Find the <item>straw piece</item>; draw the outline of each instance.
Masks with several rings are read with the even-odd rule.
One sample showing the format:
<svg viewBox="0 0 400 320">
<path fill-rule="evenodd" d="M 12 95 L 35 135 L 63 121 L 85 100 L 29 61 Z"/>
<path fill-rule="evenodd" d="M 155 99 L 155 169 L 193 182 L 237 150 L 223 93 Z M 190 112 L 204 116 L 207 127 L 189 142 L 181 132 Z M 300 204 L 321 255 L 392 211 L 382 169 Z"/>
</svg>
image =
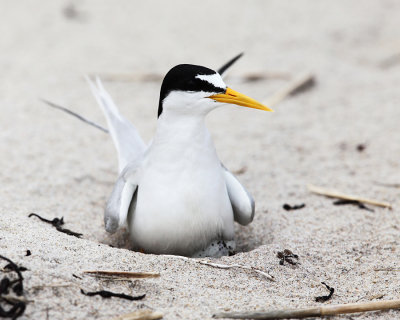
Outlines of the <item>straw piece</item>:
<svg viewBox="0 0 400 320">
<path fill-rule="evenodd" d="M 253 312 L 255 311 L 245 312 L 219 313 L 213 315 L 214 318 L 248 319 L 285 319 L 287 318 L 298 319 L 310 317 L 322 317 L 343 314 L 383 310 L 396 309 L 400 308 L 400 300 L 385 300 L 383 301 L 379 301 L 347 304 L 335 305 L 302 309 L 288 309 Z"/>
<path fill-rule="evenodd" d="M 375 184 L 385 187 L 394 188 L 400 188 L 400 183 L 389 183 L 375 182 Z"/>
<path fill-rule="evenodd" d="M 267 99 L 266 100 L 265 104 L 270 107 L 271 107 L 279 103 L 284 100 L 284 99 L 290 95 L 294 95 L 298 93 L 302 92 L 314 86 L 315 82 L 315 77 L 311 74 L 306 74 L 296 79 L 292 82 L 286 87 L 276 93 Z"/>
<path fill-rule="evenodd" d="M 205 261 L 197 261 L 201 264 L 210 266 L 215 268 L 226 269 L 239 268 L 251 271 L 261 275 L 269 280 L 274 281 L 275 281 L 274 277 L 265 272 L 250 266 L 243 265 L 237 264 L 230 265 L 220 264 L 213 263 Z"/>
<path fill-rule="evenodd" d="M 392 205 L 386 202 L 377 201 L 377 200 L 368 199 L 353 195 L 350 195 L 344 194 L 335 190 L 327 189 L 315 186 L 310 184 L 308 188 L 311 192 L 333 198 L 355 201 L 356 201 L 376 206 L 392 209 Z"/>
<path fill-rule="evenodd" d="M 93 276 L 112 278 L 133 278 L 137 279 L 144 278 L 156 278 L 160 277 L 160 273 L 146 272 L 136 272 L 116 271 L 109 271 L 96 270 L 92 271 L 83 271 L 84 274 L 87 274 Z"/>
<path fill-rule="evenodd" d="M 196 263 L 221 269 L 227 269 L 238 268 L 251 271 L 261 275 L 269 280 L 274 281 L 275 281 L 275 278 L 264 271 L 255 268 L 251 266 L 237 264 L 229 265 L 213 263 L 205 260 L 199 260 L 192 258 L 182 256 L 172 255 L 164 255 L 167 257 L 177 258 L 186 261 Z"/>
<path fill-rule="evenodd" d="M 374 271 L 379 272 L 381 271 L 386 272 L 399 272 L 400 270 L 399 268 L 375 268 Z"/>
</svg>

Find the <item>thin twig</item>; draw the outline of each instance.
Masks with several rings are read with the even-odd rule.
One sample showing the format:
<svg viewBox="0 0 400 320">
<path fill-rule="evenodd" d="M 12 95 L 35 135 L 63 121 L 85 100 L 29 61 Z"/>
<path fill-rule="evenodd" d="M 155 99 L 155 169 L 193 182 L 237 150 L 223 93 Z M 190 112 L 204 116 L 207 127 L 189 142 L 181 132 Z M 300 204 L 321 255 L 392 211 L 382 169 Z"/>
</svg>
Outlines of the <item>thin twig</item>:
<svg viewBox="0 0 400 320">
<path fill-rule="evenodd" d="M 24 303 L 32 303 L 35 301 L 33 300 L 29 300 L 23 297 L 20 297 L 12 295 L 2 295 L 1 298 L 2 299 L 9 301 L 13 303 L 23 302 Z"/>
<path fill-rule="evenodd" d="M 314 76 L 311 74 L 306 74 L 290 83 L 289 85 L 276 93 L 267 99 L 266 100 L 265 104 L 271 107 L 279 103 L 285 99 L 287 97 L 291 95 L 294 95 L 310 88 L 314 86 L 315 82 Z"/>
<path fill-rule="evenodd" d="M 261 275 L 268 279 L 268 280 L 275 281 L 274 277 L 265 272 L 250 266 L 243 265 L 237 264 L 230 265 L 220 264 L 213 263 L 205 261 L 197 261 L 201 264 L 210 266 L 215 268 L 226 269 L 239 268 L 251 271 Z"/>
<path fill-rule="evenodd" d="M 54 284 L 50 284 L 36 285 L 31 287 L 31 289 L 36 289 L 51 288 L 64 287 L 77 286 L 76 284 L 72 283 L 52 283 Z"/>
<path fill-rule="evenodd" d="M 387 300 L 383 301 L 379 301 L 347 304 L 335 305 L 301 309 L 288 309 L 253 312 L 255 311 L 245 312 L 240 312 L 218 313 L 213 315 L 214 318 L 248 319 L 284 319 L 288 318 L 297 319 L 311 317 L 322 317 L 343 314 L 362 312 L 375 311 L 380 310 L 378 311 L 400 308 L 400 300 Z"/>
<path fill-rule="evenodd" d="M 400 183 L 389 183 L 375 182 L 375 184 L 385 187 L 394 188 L 400 188 Z"/>
<path fill-rule="evenodd" d="M 115 271 L 109 271 L 95 270 L 93 271 L 83 271 L 84 274 L 88 274 L 89 275 L 98 277 L 115 278 L 134 278 L 138 279 L 143 278 L 156 278 L 160 277 L 160 273 L 146 272 L 137 272 Z"/>
<path fill-rule="evenodd" d="M 376 294 L 368 297 L 368 300 L 372 300 L 381 299 L 386 295 L 384 294 Z"/>
<path fill-rule="evenodd" d="M 393 272 L 399 272 L 400 270 L 400 269 L 396 268 L 375 268 L 374 271 L 378 272 L 382 271 Z"/>
<path fill-rule="evenodd" d="M 350 195 L 344 194 L 335 190 L 332 190 L 319 187 L 312 185 L 308 185 L 308 189 L 312 192 L 321 195 L 333 198 L 355 201 L 356 201 L 376 206 L 384 207 L 387 208 L 392 209 L 392 205 L 386 202 L 377 201 L 377 200 L 368 199 L 353 195 Z"/>
<path fill-rule="evenodd" d="M 118 317 L 111 319 L 114 320 L 154 320 L 161 319 L 163 318 L 163 314 L 157 311 L 147 310 L 137 310 L 137 311 L 130 313 L 118 316 Z"/>
<path fill-rule="evenodd" d="M 230 269 L 237 268 L 251 271 L 260 275 L 261 275 L 269 280 L 274 281 L 275 281 L 275 278 L 264 271 L 255 268 L 250 266 L 238 264 L 228 265 L 216 263 L 208 262 L 210 261 L 201 260 L 197 260 L 197 259 L 180 256 L 170 255 L 165 255 L 168 257 L 178 258 L 179 259 L 195 263 L 221 269 Z"/>
</svg>

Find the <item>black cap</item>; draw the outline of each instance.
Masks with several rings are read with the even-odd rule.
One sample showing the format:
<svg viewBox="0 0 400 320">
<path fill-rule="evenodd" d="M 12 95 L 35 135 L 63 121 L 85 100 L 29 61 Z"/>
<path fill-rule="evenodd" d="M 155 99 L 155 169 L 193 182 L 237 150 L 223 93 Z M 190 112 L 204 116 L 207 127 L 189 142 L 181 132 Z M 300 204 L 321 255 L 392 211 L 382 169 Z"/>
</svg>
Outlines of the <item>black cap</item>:
<svg viewBox="0 0 400 320">
<path fill-rule="evenodd" d="M 201 75 L 210 75 L 217 74 L 217 72 L 211 69 L 201 66 L 186 64 L 181 64 L 172 68 L 166 75 L 163 80 L 160 92 L 160 96 L 158 112 L 158 117 L 160 116 L 163 110 L 162 104 L 164 99 L 166 98 L 171 91 L 185 91 L 200 92 L 200 91 L 216 93 L 223 93 L 227 89 L 223 88 L 214 86 L 213 84 L 207 81 L 201 79 L 196 76 Z"/>
</svg>

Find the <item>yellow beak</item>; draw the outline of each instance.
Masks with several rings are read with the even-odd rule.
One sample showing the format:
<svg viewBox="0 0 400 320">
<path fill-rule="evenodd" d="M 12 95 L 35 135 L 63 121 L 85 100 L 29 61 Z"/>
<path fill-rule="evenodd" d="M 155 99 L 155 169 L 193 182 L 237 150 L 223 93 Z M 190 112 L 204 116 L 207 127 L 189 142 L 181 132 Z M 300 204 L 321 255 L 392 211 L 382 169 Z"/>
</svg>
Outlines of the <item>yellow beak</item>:
<svg viewBox="0 0 400 320">
<path fill-rule="evenodd" d="M 273 112 L 273 110 L 264 105 L 257 101 L 251 98 L 228 87 L 225 93 L 213 95 L 208 97 L 209 98 L 219 102 L 225 103 L 234 104 L 241 106 L 252 108 Z"/>
</svg>

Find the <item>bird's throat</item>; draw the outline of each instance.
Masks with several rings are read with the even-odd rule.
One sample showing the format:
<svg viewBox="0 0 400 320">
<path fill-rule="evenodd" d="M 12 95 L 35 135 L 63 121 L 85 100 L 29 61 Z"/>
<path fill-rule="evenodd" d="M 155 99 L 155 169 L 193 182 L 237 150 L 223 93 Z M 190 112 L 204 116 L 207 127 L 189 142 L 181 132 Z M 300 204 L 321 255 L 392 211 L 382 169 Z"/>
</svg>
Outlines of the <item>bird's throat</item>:
<svg viewBox="0 0 400 320">
<path fill-rule="evenodd" d="M 202 116 L 192 116 L 188 117 L 182 116 L 166 115 L 161 117 L 158 121 L 156 133 L 153 142 L 154 145 L 163 144 L 169 144 L 172 146 L 180 146 L 183 148 L 189 148 L 194 145 L 213 145 L 211 139 L 211 138 L 205 123 L 205 118 Z"/>
</svg>

